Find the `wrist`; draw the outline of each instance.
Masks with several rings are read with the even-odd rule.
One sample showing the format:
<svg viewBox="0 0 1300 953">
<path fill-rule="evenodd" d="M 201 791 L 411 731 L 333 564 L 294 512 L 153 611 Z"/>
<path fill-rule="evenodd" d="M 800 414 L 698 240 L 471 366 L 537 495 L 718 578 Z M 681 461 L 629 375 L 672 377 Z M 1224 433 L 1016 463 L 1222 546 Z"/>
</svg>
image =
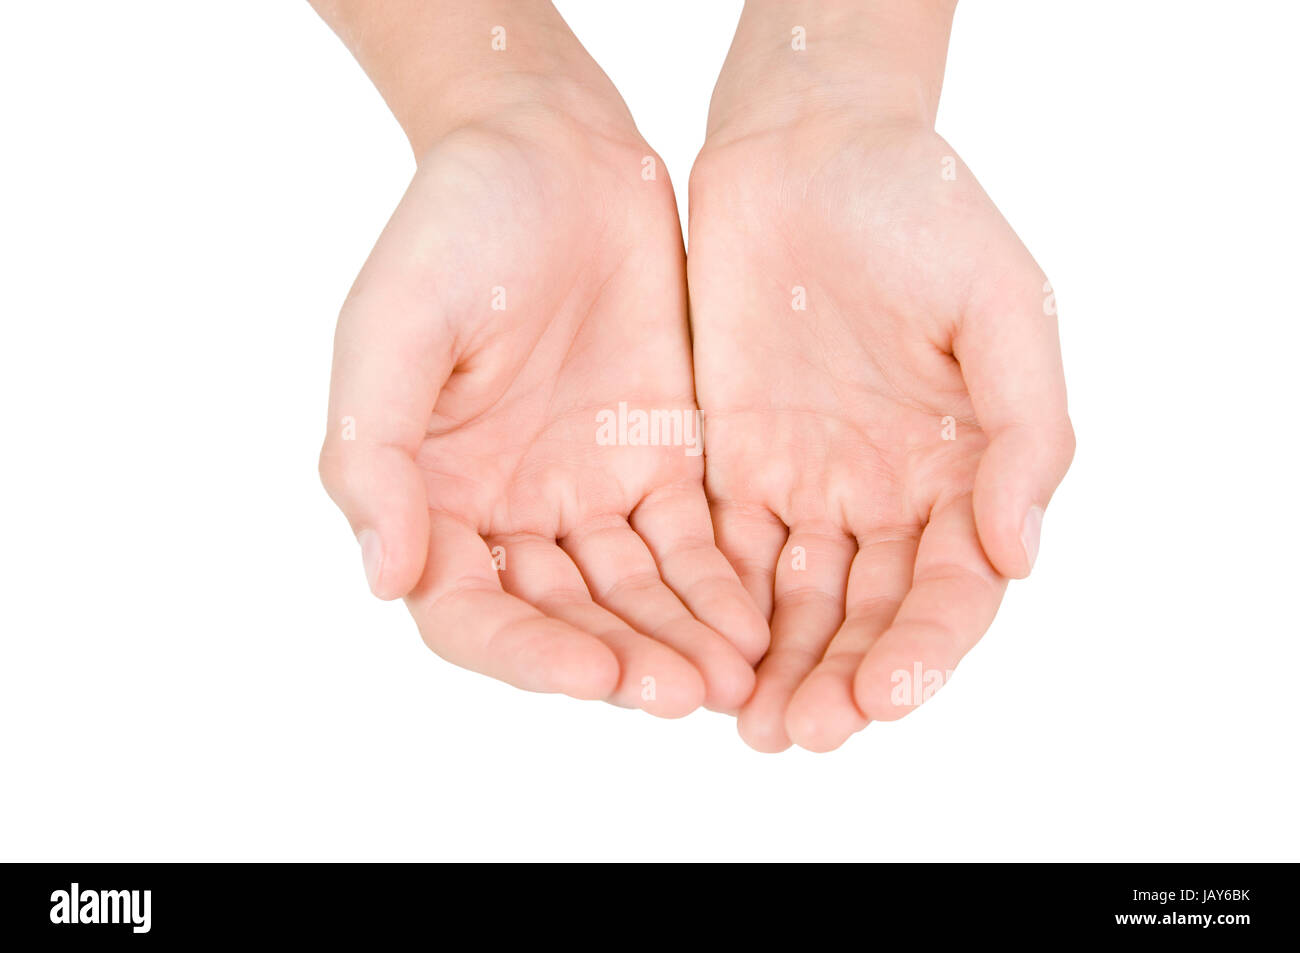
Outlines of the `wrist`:
<svg viewBox="0 0 1300 953">
<path fill-rule="evenodd" d="M 313 4 L 353 53 L 392 110 L 419 160 L 442 137 L 460 126 L 501 124 L 527 111 L 571 118 L 607 136 L 626 136 L 636 130 L 621 97 L 548 0 L 313 0 Z"/>
<path fill-rule="evenodd" d="M 723 141 L 799 124 L 810 118 L 839 113 L 851 115 L 867 123 L 915 125 L 932 131 L 941 89 L 948 42 L 956 0 L 844 0 L 835 3 L 793 4 L 779 0 L 748 0 L 714 92 L 709 115 L 709 141 Z"/>
<path fill-rule="evenodd" d="M 565 69 L 558 64 L 545 72 L 526 69 L 505 72 L 491 71 L 461 73 L 423 94 L 402 125 L 419 162 L 440 139 L 456 129 L 468 127 L 530 133 L 563 127 L 576 136 L 597 135 L 613 141 L 640 142 L 640 136 L 622 99 L 603 76 L 589 77 L 584 64 L 576 63 Z"/>
</svg>

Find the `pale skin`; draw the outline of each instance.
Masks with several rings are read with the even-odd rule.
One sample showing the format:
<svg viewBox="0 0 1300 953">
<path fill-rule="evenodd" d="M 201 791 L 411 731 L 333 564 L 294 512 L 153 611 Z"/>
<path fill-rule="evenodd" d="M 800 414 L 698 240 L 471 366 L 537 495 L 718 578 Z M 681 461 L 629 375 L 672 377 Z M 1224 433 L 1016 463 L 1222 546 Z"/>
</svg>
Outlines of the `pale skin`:
<svg viewBox="0 0 1300 953">
<path fill-rule="evenodd" d="M 933 130 L 954 3 L 924 0 L 875 0 L 813 5 L 750 0 L 713 96 L 707 141 L 691 176 L 690 262 L 683 259 L 668 176 L 642 177 L 647 148 L 616 92 L 546 2 L 316 3 L 370 74 L 410 136 L 420 168 L 341 313 L 322 475 L 361 540 L 371 586 L 382 598 L 404 597 L 431 648 L 454 662 L 522 686 L 681 715 L 700 704 L 738 713 L 741 736 L 757 750 L 832 750 L 871 721 L 901 717 L 934 690 L 897 676 L 949 672 L 989 626 L 1009 579 L 1030 573 L 1042 515 L 1074 452 L 1054 317 L 1045 277 L 955 153 Z M 671 448 L 597 447 L 594 414 L 617 403 L 690 409 L 697 399 L 705 417 L 705 459 Z M 508 50 L 492 51 L 489 33 L 504 24 Z M 342 440 L 337 422 L 355 418 L 356 440 Z M 505 289 L 505 310 L 491 310 L 491 289 Z M 505 553 L 504 572 L 493 566 L 492 546 Z"/>
<path fill-rule="evenodd" d="M 892 720 L 913 709 L 984 633 L 1010 579 L 1027 575 L 1037 552 L 1040 517 L 1074 453 L 1053 308 L 1046 305 L 1046 278 L 951 147 L 932 130 L 954 4 L 922 2 L 803 5 L 798 12 L 807 48 L 792 50 L 789 4 L 750 2 L 714 94 L 708 139 L 692 176 L 689 273 L 698 398 L 707 420 L 707 485 L 720 543 L 771 623 L 772 642 L 739 723 L 743 738 L 758 750 L 832 750 L 872 720 Z M 805 310 L 795 310 L 795 287 L 802 289 Z"/>
<path fill-rule="evenodd" d="M 404 597 L 429 647 L 450 661 L 524 688 L 612 702 L 672 718 L 704 705 L 732 713 L 749 697 L 768 636 L 766 624 L 715 544 L 703 487 L 703 458 L 680 447 L 600 446 L 596 415 L 623 402 L 645 408 L 694 409 L 682 244 L 670 183 L 661 166 L 652 181 L 642 177 L 647 148 L 619 97 L 547 3 L 455 4 L 394 2 L 321 4 L 322 13 L 352 45 L 403 123 L 418 158 L 417 174 L 353 287 L 339 318 L 322 477 L 361 541 L 370 587 L 382 598 Z M 492 50 L 492 27 L 507 22 L 506 51 Z"/>
</svg>

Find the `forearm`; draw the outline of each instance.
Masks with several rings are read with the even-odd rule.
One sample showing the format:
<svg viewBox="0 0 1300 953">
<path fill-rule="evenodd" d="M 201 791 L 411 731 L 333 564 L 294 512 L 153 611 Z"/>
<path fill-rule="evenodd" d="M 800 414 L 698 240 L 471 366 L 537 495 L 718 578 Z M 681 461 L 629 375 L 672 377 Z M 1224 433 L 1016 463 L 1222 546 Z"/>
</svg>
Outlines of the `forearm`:
<svg viewBox="0 0 1300 953">
<path fill-rule="evenodd" d="M 739 137 L 753 131 L 792 124 L 816 112 L 842 107 L 860 111 L 873 120 L 917 122 L 933 128 L 941 89 L 949 36 L 957 0 L 833 0 L 818 3 L 792 4 L 783 0 L 748 0 L 716 88 L 710 110 L 709 132 Z"/>
<path fill-rule="evenodd" d="M 581 46 L 549 0 L 310 0 L 314 8 L 338 35 L 374 83 L 406 133 L 418 158 L 447 131 L 516 105 L 533 104 L 590 114 L 594 122 L 621 122 L 627 115 L 604 74 Z"/>
</svg>

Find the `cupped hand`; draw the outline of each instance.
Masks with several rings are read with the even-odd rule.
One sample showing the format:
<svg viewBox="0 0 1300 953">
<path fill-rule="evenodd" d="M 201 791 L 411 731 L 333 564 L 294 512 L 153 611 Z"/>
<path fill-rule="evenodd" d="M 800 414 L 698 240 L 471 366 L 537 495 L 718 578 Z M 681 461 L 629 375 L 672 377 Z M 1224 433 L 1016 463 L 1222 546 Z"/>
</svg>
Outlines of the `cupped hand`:
<svg viewBox="0 0 1300 953">
<path fill-rule="evenodd" d="M 662 165 L 636 134 L 528 102 L 446 133 L 428 153 L 350 293 L 339 319 L 322 476 L 360 541 L 371 588 L 384 599 L 404 596 L 427 644 L 445 659 L 523 688 L 605 700 L 674 718 L 702 704 L 733 712 L 749 697 L 754 681 L 753 664 L 766 648 L 767 626 L 715 544 L 704 490 L 686 316 L 684 257 L 672 190 Z M 639 429 L 638 413 L 653 414 L 655 427 Z"/>
<path fill-rule="evenodd" d="M 775 130 L 711 136 L 692 173 L 689 272 L 697 390 L 709 449 L 706 482 L 719 543 L 770 620 L 772 645 L 760 665 L 756 690 L 740 715 L 740 734 L 758 750 L 780 751 L 794 742 L 815 751 L 831 750 L 872 720 L 897 719 L 932 694 L 991 624 L 1008 578 L 1027 576 L 1035 558 L 1043 510 L 1072 459 L 1074 439 L 1067 411 L 1053 300 L 1046 278 L 953 150 L 932 131 L 904 122 L 873 127 L 849 113 L 825 112 Z"/>
</svg>

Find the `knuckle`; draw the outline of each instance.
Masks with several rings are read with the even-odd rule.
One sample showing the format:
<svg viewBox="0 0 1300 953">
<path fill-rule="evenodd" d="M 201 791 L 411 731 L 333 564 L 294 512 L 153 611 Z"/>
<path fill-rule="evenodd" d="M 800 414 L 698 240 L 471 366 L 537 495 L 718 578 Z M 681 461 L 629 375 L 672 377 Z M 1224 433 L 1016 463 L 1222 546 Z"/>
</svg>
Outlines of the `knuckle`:
<svg viewBox="0 0 1300 953">
<path fill-rule="evenodd" d="M 1068 415 L 1063 418 L 1055 436 L 1055 451 L 1062 470 L 1068 469 L 1074 458 L 1077 447 L 1077 441 L 1075 431 L 1071 420 Z"/>
<path fill-rule="evenodd" d="M 328 493 L 333 496 L 343 491 L 348 484 L 349 464 L 335 441 L 327 440 L 319 454 L 317 470 L 322 484 Z"/>
</svg>

